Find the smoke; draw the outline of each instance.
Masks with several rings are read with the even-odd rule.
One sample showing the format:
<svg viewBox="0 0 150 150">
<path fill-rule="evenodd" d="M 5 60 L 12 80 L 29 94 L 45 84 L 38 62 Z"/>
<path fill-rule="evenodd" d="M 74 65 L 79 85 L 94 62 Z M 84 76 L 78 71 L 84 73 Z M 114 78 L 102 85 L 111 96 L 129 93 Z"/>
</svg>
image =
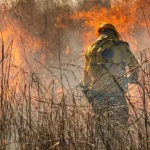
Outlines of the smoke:
<svg viewBox="0 0 150 150">
<path fill-rule="evenodd" d="M 21 68 L 30 73 L 31 68 L 36 72 L 43 82 L 45 82 L 53 80 L 53 75 L 51 74 L 56 74 L 60 79 L 60 65 L 61 63 L 62 70 L 67 68 L 70 71 L 62 71 L 61 74 L 67 75 L 69 79 L 74 81 L 74 76 L 71 72 L 78 66 L 83 65 L 83 59 L 78 59 L 83 53 L 83 41 L 80 35 L 80 25 L 76 21 L 72 21 L 69 19 L 73 12 L 72 6 L 70 6 L 70 2 L 64 1 L 62 6 L 62 2 L 54 1 L 43 1 L 43 4 L 41 1 L 27 0 L 24 1 L 20 0 L 10 4 L 6 3 L 1 5 L 1 18 L 2 22 L 0 26 L 4 37 L 2 37 L 6 44 L 5 43 L 6 50 L 13 40 L 12 51 L 12 65 L 16 67 Z M 38 61 L 48 68 L 46 69 L 38 63 Z M 72 67 L 72 64 L 76 64 L 76 66 Z M 52 73 L 47 70 L 50 69 Z M 79 71 L 76 73 L 79 74 Z"/>
<path fill-rule="evenodd" d="M 62 67 L 65 71 L 61 72 L 65 76 L 69 79 L 72 84 L 76 84 L 82 77 L 82 70 L 84 62 L 84 52 L 88 46 L 95 41 L 97 37 L 95 34 L 99 25 L 96 21 L 101 22 L 105 20 L 110 21 L 115 24 L 123 39 L 124 40 L 129 42 L 131 49 L 135 52 L 145 48 L 150 47 L 148 28 L 146 22 L 148 25 L 150 21 L 149 14 L 149 5 L 145 0 L 144 2 L 140 1 L 136 2 L 137 1 L 113 1 L 105 0 L 100 2 L 91 0 L 88 1 L 84 0 L 72 0 L 74 1 L 54 0 L 50 1 L 46 0 L 20 0 L 18 1 L 5 1 L 4 0 L 5 4 L 1 5 L 1 10 L 0 17 L 1 23 L 0 27 L 2 31 L 6 45 L 10 45 L 10 44 L 13 39 L 13 51 L 14 59 L 13 63 L 18 66 L 25 64 L 22 66 L 26 69 L 26 60 L 28 60 L 32 67 L 40 76 L 44 76 L 45 81 L 48 77 L 52 76 L 46 68 L 41 71 L 41 66 L 35 59 L 39 61 L 44 65 L 51 69 L 53 73 L 59 76 L 60 72 L 59 68 Z M 76 80 L 72 72 L 74 72 L 77 78 Z M 104 15 L 100 15 L 103 11 Z M 65 85 L 67 82 L 65 79 Z M 117 20 L 119 22 L 114 22 Z M 79 70 L 79 66 L 81 67 Z"/>
</svg>

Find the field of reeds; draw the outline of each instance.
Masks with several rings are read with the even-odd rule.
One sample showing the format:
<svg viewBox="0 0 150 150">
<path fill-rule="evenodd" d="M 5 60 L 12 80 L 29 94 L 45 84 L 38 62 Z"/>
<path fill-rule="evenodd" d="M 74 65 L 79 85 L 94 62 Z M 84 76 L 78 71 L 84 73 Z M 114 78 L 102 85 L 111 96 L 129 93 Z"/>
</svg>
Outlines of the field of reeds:
<svg viewBox="0 0 150 150">
<path fill-rule="evenodd" d="M 2 55 L 1 68 L 1 108 L 0 131 L 1 149 L 5 150 L 10 149 L 21 150 L 25 149 L 33 150 L 37 149 L 41 150 L 52 149 L 93 149 L 97 150 L 100 149 L 139 149 L 148 150 L 150 145 L 149 142 L 149 131 L 150 133 L 149 124 L 150 126 L 149 117 L 149 104 L 148 106 L 150 95 L 149 86 L 150 70 L 149 49 L 140 52 L 138 57 L 140 70 L 138 80 L 140 84 L 130 85 L 126 97 L 130 110 L 130 116 L 127 124 L 122 124 L 112 120 L 105 114 L 95 115 L 90 105 L 79 87 L 67 88 L 63 85 L 64 76 L 68 73 L 63 73 L 63 67 L 57 68 L 60 72 L 59 77 L 51 72 L 51 68 L 48 68 L 39 62 L 38 63 L 44 67 L 58 80 L 61 89 L 60 93 L 56 91 L 55 80 L 49 81 L 45 84 L 36 73 L 34 70 L 30 70 L 30 74 L 26 75 L 25 71 L 21 70 L 19 72 L 10 82 L 9 77 L 11 76 L 9 71 L 9 60 Z M 68 67 L 67 71 L 71 71 Z M 1 50 L 4 54 L 4 49 Z M 74 67 L 79 67 L 74 64 Z M 77 77 L 73 74 L 76 79 Z M 68 83 L 69 85 L 69 78 Z"/>
<path fill-rule="evenodd" d="M 87 99 L 78 85 L 83 71 L 82 64 L 84 59 L 83 55 L 78 55 L 76 50 L 82 47 L 83 43 L 78 39 L 79 35 L 74 32 L 71 33 L 79 43 L 76 48 L 70 40 L 70 31 L 74 30 L 81 31 L 80 26 L 83 20 L 71 21 L 65 19 L 64 24 L 70 29 L 60 26 L 56 26 L 61 11 L 65 17 L 71 14 L 70 4 L 64 1 L 65 7 L 53 1 L 45 3 L 42 7 L 42 14 L 36 7 L 32 7 L 35 1 L 24 1 L 20 1 L 7 10 L 6 18 L 14 19 L 23 24 L 23 28 L 28 29 L 27 34 L 43 39 L 39 49 L 35 52 L 34 41 L 30 51 L 26 45 L 29 43 L 28 36 L 21 35 L 20 40 L 23 46 L 18 47 L 22 49 L 19 55 L 23 61 L 19 60 L 23 65 L 14 64 L 15 60 L 14 55 L 16 47 L 15 40 L 4 41 L 9 39 L 5 37 L 3 29 L 1 35 L 0 86 L 0 150 L 48 150 L 52 149 L 57 150 L 150 150 L 150 124 L 149 119 L 150 79 L 150 50 L 146 49 L 139 51 L 136 55 L 139 65 L 138 84 L 129 85 L 128 92 L 124 95 L 129 106 L 130 115 L 127 123 L 121 123 L 111 119 L 107 113 L 95 114 Z M 79 9 L 86 9 L 84 6 L 87 1 L 84 1 Z M 70 54 L 66 55 L 69 51 L 66 46 L 72 47 Z M 5 20 L 4 26 L 8 24 L 10 20 Z M 110 5 L 107 0 L 106 7 L 109 9 Z M 16 31 L 16 24 L 12 24 Z M 99 2 L 95 1 L 94 6 Z M 42 53 L 45 56 L 43 61 Z M 53 15 L 52 19 L 48 18 Z M 49 29 L 49 24 L 52 27 Z M 41 19 L 40 23 L 37 22 Z"/>
</svg>

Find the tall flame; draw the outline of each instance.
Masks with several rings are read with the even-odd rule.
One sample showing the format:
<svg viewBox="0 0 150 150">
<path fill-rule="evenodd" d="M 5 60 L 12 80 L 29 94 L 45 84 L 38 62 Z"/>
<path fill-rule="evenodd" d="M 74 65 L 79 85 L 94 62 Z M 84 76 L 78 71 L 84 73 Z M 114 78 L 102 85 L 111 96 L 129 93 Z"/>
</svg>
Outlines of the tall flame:
<svg viewBox="0 0 150 150">
<path fill-rule="evenodd" d="M 87 11 L 76 12 L 72 17 L 72 19 L 79 20 L 85 20 L 83 26 L 82 25 L 83 30 L 83 34 L 82 36 L 84 40 L 85 44 L 84 45 L 84 49 L 86 49 L 89 44 L 93 41 L 95 37 L 93 36 L 98 34 L 97 32 L 99 27 L 101 23 L 108 22 L 113 24 L 117 29 L 121 36 L 123 40 L 129 41 L 130 45 L 131 45 L 131 49 L 135 50 L 139 48 L 138 46 L 138 42 L 139 42 L 136 36 L 136 33 L 141 32 L 139 31 L 144 30 L 143 32 L 145 32 L 145 30 L 149 30 L 147 27 L 147 24 L 150 24 L 150 18 L 145 18 L 149 16 L 148 15 L 144 16 L 143 8 L 141 7 L 144 7 L 145 13 L 145 14 L 149 14 L 148 8 L 146 8 L 142 5 L 141 6 L 140 1 L 132 1 L 128 2 L 121 0 L 114 3 L 111 0 L 111 8 L 106 8 L 102 7 L 102 8 L 95 6 L 92 7 Z M 149 37 L 148 36 L 148 32 L 146 31 L 146 36 L 145 38 Z M 148 44 L 148 40 L 147 43 L 145 44 Z"/>
<path fill-rule="evenodd" d="M 87 4 L 89 8 L 88 10 L 82 9 L 76 9 L 68 15 L 68 13 L 58 13 L 54 11 L 53 13 L 55 18 L 51 21 L 47 20 L 47 21 L 41 23 L 39 29 L 46 27 L 46 38 L 45 42 L 39 35 L 38 39 L 35 35 L 30 35 L 26 28 L 22 25 L 20 20 L 14 17 L 9 14 L 4 16 L 4 20 L 0 18 L 4 22 L 3 25 L 0 25 L 2 32 L 3 41 L 5 42 L 5 49 L 9 48 L 8 47 L 13 39 L 12 52 L 12 61 L 11 65 L 26 68 L 26 61 L 30 60 L 32 56 L 39 56 L 41 61 L 45 63 L 45 57 L 53 56 L 53 53 L 57 54 L 58 50 L 57 49 L 61 50 L 63 55 L 71 56 L 70 53 L 79 53 L 77 50 L 82 49 L 86 50 L 89 45 L 94 42 L 98 33 L 98 29 L 101 23 L 105 22 L 109 22 L 115 25 L 123 40 L 129 42 L 132 51 L 150 46 L 149 41 L 149 37 L 148 33 L 149 29 L 148 25 L 150 24 L 150 13 L 148 7 L 144 5 L 145 0 L 132 1 L 126 0 L 127 1 L 121 0 L 110 0 L 111 4 L 110 8 L 101 7 L 92 5 L 90 6 L 95 0 L 89 0 Z M 50 45 L 47 49 L 50 55 L 43 55 L 43 51 L 41 51 L 43 45 Z M 61 9 L 62 12 L 64 11 L 64 6 Z M 49 12 L 51 15 L 51 11 L 46 11 Z M 47 22 L 46 26 L 43 25 Z M 78 25 L 78 28 L 74 28 Z M 38 14 L 41 12 L 39 10 Z M 57 60 L 54 58 L 55 62 Z M 30 29 L 34 29 L 34 27 Z M 53 50 L 52 54 L 51 50 Z M 74 32 L 74 34 L 71 33 Z"/>
</svg>

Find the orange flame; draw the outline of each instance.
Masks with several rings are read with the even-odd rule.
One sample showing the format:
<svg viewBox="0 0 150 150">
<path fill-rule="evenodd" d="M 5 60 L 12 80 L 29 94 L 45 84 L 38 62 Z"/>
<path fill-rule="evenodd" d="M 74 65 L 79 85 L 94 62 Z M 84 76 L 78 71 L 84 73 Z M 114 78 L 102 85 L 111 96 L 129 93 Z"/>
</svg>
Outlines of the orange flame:
<svg viewBox="0 0 150 150">
<path fill-rule="evenodd" d="M 95 39 L 94 35 L 98 35 L 97 31 L 101 23 L 108 22 L 113 24 L 121 35 L 122 39 L 129 42 L 131 46 L 131 49 L 135 49 L 134 50 L 138 48 L 137 45 L 138 41 L 135 36 L 135 32 L 142 28 L 142 29 L 146 29 L 146 24 L 144 19 L 139 1 L 133 1 L 126 3 L 125 1 L 121 0 L 120 1 L 116 3 L 112 3 L 111 1 L 111 7 L 110 9 L 104 8 L 99 8 L 96 6 L 94 6 L 87 11 L 77 12 L 71 17 L 71 19 L 80 20 L 85 20 L 84 25 L 81 27 L 84 27 L 82 35 L 83 38 L 85 43 L 84 44 L 84 49 L 86 49 L 89 44 L 95 40 Z M 150 19 L 146 22 L 149 24 L 150 24 Z M 145 13 L 149 14 L 148 10 L 147 9 Z"/>
</svg>

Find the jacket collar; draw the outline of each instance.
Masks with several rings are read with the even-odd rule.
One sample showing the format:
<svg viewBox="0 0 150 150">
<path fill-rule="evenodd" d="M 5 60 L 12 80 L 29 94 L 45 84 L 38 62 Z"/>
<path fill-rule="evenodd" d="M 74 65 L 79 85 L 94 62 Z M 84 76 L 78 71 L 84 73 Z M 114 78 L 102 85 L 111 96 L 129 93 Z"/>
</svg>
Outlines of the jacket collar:
<svg viewBox="0 0 150 150">
<path fill-rule="evenodd" d="M 116 38 L 115 33 L 112 31 L 108 31 L 101 33 L 101 34 L 97 40 L 99 41 L 100 40 L 108 39 L 112 39 Z"/>
</svg>

